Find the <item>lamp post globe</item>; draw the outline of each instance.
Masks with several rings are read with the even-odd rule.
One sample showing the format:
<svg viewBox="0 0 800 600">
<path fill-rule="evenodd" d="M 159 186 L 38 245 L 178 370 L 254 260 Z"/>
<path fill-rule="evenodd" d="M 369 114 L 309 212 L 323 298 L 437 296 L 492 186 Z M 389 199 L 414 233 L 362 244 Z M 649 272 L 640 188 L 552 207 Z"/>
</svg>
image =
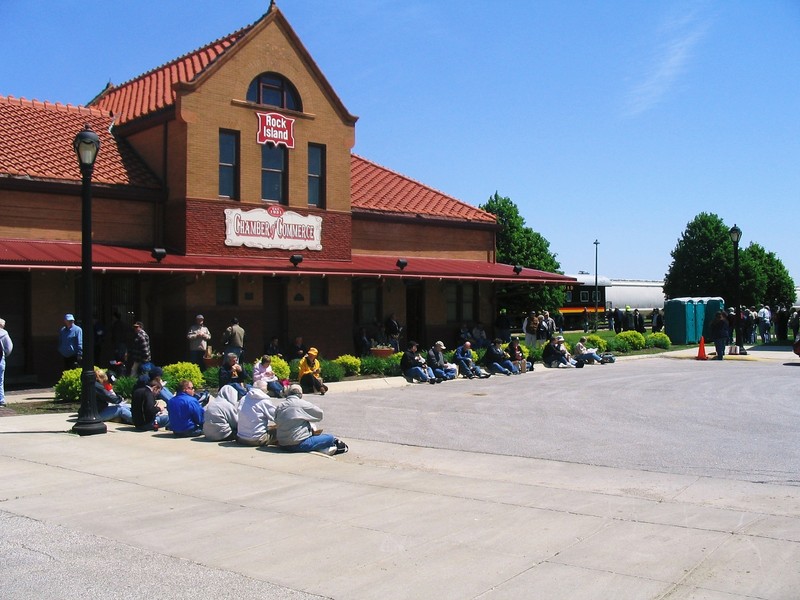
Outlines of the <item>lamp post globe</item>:
<svg viewBox="0 0 800 600">
<path fill-rule="evenodd" d="M 94 165 L 100 146 L 100 139 L 87 123 L 76 136 L 73 143 L 82 177 L 82 242 L 81 265 L 82 293 L 82 314 L 87 334 L 83 336 L 81 404 L 77 420 L 72 430 L 81 436 L 107 433 L 107 427 L 99 417 L 95 397 L 95 380 L 94 364 L 93 305 L 91 182 Z"/>
</svg>

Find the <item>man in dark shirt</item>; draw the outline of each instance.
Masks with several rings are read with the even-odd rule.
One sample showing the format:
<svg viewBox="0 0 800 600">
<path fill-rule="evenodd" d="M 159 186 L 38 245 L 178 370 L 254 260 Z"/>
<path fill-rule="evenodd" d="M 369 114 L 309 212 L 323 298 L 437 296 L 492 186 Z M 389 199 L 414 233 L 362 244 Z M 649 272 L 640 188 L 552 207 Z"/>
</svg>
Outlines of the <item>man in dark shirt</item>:
<svg viewBox="0 0 800 600">
<path fill-rule="evenodd" d="M 163 407 L 159 405 L 156 399 L 156 395 L 161 390 L 161 386 L 159 377 L 154 377 L 145 385 L 135 389 L 132 395 L 131 409 L 133 422 L 137 430 L 147 431 L 169 426 L 169 417 L 167 412 Z"/>
</svg>

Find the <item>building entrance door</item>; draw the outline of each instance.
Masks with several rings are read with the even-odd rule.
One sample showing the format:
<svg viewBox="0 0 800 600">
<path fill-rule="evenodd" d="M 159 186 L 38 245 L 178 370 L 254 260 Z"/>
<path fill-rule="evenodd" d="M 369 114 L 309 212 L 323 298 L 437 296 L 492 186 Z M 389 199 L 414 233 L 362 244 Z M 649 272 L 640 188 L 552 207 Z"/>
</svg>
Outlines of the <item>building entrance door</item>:
<svg viewBox="0 0 800 600">
<path fill-rule="evenodd" d="M 424 287 L 421 282 L 411 282 L 406 285 L 406 340 L 413 340 L 421 344 L 420 349 L 428 347 L 431 341 L 427 339 L 425 312 L 425 302 Z"/>
</svg>

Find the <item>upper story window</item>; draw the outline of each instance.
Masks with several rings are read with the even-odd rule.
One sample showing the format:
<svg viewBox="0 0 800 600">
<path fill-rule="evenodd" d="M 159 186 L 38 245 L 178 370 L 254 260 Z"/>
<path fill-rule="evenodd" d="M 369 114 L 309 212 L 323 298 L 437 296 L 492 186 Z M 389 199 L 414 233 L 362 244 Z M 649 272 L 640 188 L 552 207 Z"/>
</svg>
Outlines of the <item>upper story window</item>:
<svg viewBox="0 0 800 600">
<path fill-rule="evenodd" d="M 233 199 L 238 199 L 239 195 L 239 133 L 234 131 L 220 130 L 219 135 L 219 174 L 218 193 L 220 197 L 225 197 Z"/>
<path fill-rule="evenodd" d="M 263 73 L 251 81 L 247 94 L 247 101 L 296 111 L 302 112 L 302 103 L 296 89 L 289 80 L 275 73 Z"/>
<path fill-rule="evenodd" d="M 277 146 L 271 142 L 261 146 L 262 152 L 261 177 L 262 183 L 262 200 L 278 202 L 286 205 L 288 176 L 287 169 L 287 149 L 284 145 Z"/>
<path fill-rule="evenodd" d="M 325 146 L 314 144 L 309 144 L 308 149 L 308 205 L 320 208 L 325 208 L 325 189 L 326 185 L 325 168 Z"/>
</svg>

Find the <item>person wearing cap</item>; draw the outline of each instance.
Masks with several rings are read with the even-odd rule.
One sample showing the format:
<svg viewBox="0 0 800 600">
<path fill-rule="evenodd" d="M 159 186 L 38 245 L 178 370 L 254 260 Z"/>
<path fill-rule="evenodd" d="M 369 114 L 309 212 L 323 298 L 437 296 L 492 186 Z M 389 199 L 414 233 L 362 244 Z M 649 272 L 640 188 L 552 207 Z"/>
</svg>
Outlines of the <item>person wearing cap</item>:
<svg viewBox="0 0 800 600">
<path fill-rule="evenodd" d="M 194 385 L 192 381 L 184 379 L 180 382 L 178 391 L 167 403 L 167 409 L 170 419 L 170 428 L 176 437 L 193 437 L 202 434 L 204 418 L 204 410 L 194 393 Z"/>
<path fill-rule="evenodd" d="M 557 335 L 553 335 L 549 343 L 544 346 L 542 355 L 542 359 L 544 366 L 549 368 L 568 367 L 573 367 L 578 363 L 571 357 L 564 344 L 564 340 L 563 336 Z"/>
<path fill-rule="evenodd" d="M 4 375 L 6 364 L 6 359 L 11 353 L 13 349 L 13 344 L 10 336 L 5 328 L 6 322 L 4 319 L 0 318 L 0 407 L 5 406 Z"/>
<path fill-rule="evenodd" d="M 148 383 L 134 390 L 132 395 L 131 408 L 133 423 L 137 430 L 142 431 L 156 430 L 169 426 L 169 415 L 164 406 L 157 401 L 156 396 L 161 391 L 160 374 L 156 375 L 157 368 L 150 371 Z"/>
<path fill-rule="evenodd" d="M 64 317 L 64 325 L 60 328 L 59 337 L 58 350 L 64 360 L 64 369 L 68 370 L 80 367 L 81 365 L 83 350 L 83 335 L 82 328 L 75 324 L 75 318 L 72 313 L 67 313 Z"/>
<path fill-rule="evenodd" d="M 502 340 L 496 337 L 487 348 L 482 358 L 482 362 L 488 369 L 492 373 L 501 373 L 509 376 L 513 374 L 519 374 L 519 370 L 514 365 L 510 359 L 510 357 L 502 347 Z"/>
<path fill-rule="evenodd" d="M 315 347 L 310 347 L 306 355 L 301 360 L 299 364 L 298 377 L 303 393 L 317 393 L 324 395 L 328 390 L 321 377 L 321 366 L 319 360 L 317 359 L 318 351 Z"/>
<path fill-rule="evenodd" d="M 319 425 L 323 418 L 323 410 L 302 398 L 303 394 L 302 387 L 297 384 L 292 384 L 287 389 L 286 399 L 275 408 L 276 439 L 279 446 L 283 449 L 290 452 L 307 452 L 318 451 L 331 455 L 340 454 L 348 451 L 348 446 L 342 441 L 332 435 L 323 433 Z"/>
<path fill-rule="evenodd" d="M 416 341 L 409 341 L 406 350 L 401 357 L 400 366 L 403 375 L 410 384 L 417 380 L 421 383 L 428 383 L 432 384 L 439 383 L 443 380 L 435 376 L 433 371 L 426 363 L 425 359 L 417 353 L 418 345 Z"/>
<path fill-rule="evenodd" d="M 236 438 L 238 443 L 248 446 L 260 446 L 271 445 L 275 443 L 275 406 L 266 392 L 266 383 L 262 381 L 255 384 L 242 399 L 238 414 L 238 427 Z"/>
<path fill-rule="evenodd" d="M 446 380 L 453 380 L 457 375 L 458 371 L 456 366 L 446 362 L 443 355 L 443 351 L 447 349 L 442 341 L 438 341 L 428 350 L 427 357 L 427 364 L 432 369 L 435 376 L 443 381 Z"/>
<path fill-rule="evenodd" d="M 195 323 L 190 328 L 187 335 L 189 343 L 189 362 L 197 364 L 201 372 L 205 370 L 205 364 L 204 359 L 208 346 L 208 342 L 211 338 L 210 332 L 204 324 L 204 316 L 201 314 L 197 314 Z"/>
</svg>

